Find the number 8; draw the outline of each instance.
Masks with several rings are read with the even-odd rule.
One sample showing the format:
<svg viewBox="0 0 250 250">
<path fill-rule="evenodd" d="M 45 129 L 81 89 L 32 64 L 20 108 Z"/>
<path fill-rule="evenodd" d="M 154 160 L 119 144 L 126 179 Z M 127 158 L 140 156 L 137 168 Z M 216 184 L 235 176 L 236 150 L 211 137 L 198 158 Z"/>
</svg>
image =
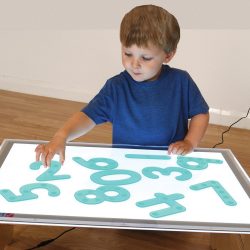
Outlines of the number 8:
<svg viewBox="0 0 250 250">
<path fill-rule="evenodd" d="M 75 196 L 76 200 L 82 203 L 92 205 L 99 204 L 105 201 L 112 202 L 121 202 L 129 199 L 130 197 L 130 192 L 125 189 L 121 187 L 115 186 L 102 186 L 94 190 L 88 189 L 80 190 L 75 193 Z M 116 196 L 112 196 L 105 194 L 108 192 L 116 192 L 117 194 Z M 93 198 L 87 196 L 89 196 L 96 196 Z"/>
</svg>

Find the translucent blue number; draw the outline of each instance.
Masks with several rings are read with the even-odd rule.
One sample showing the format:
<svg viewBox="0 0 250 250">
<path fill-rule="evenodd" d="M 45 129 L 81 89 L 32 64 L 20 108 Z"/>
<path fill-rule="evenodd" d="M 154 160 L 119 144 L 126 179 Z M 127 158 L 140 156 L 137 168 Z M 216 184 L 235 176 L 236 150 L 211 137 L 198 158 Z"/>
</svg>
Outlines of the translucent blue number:
<svg viewBox="0 0 250 250">
<path fill-rule="evenodd" d="M 37 189 L 47 189 L 48 193 L 49 196 L 54 197 L 58 196 L 60 195 L 60 191 L 59 188 L 54 185 L 46 183 L 34 183 L 32 184 L 27 184 L 23 186 L 19 189 L 21 195 L 17 195 L 12 192 L 11 190 L 7 189 L 2 189 L 0 190 L 0 194 L 9 202 L 16 202 L 28 200 L 37 199 L 38 197 L 38 195 L 33 193 L 32 190 Z"/>
<path fill-rule="evenodd" d="M 174 214 L 186 211 L 186 208 L 177 202 L 175 201 L 184 198 L 184 195 L 180 194 L 181 193 L 176 193 L 168 195 L 161 193 L 155 193 L 154 195 L 155 197 L 151 199 L 140 201 L 136 203 L 137 206 L 141 208 L 149 207 L 153 206 L 157 206 L 161 204 L 165 204 L 169 207 L 158 210 L 150 212 L 150 216 L 154 218 L 158 218 L 171 215 Z"/>
<path fill-rule="evenodd" d="M 154 179 L 158 179 L 159 177 L 158 175 L 153 172 L 158 172 L 163 175 L 169 175 L 173 172 L 178 172 L 182 174 L 180 175 L 178 175 L 175 180 L 184 181 L 192 178 L 192 173 L 189 171 L 183 168 L 177 167 L 169 167 L 165 168 L 155 167 L 147 167 L 142 170 L 143 175 L 149 178 Z"/>
<path fill-rule="evenodd" d="M 225 189 L 219 182 L 214 180 L 209 180 L 211 181 L 208 181 L 200 183 L 193 185 L 190 186 L 190 189 L 196 191 L 208 188 L 212 188 L 226 205 L 230 206 L 234 206 L 238 204 L 237 203 L 233 198 Z"/>
<path fill-rule="evenodd" d="M 222 164 L 223 162 L 222 160 L 212 159 L 201 158 L 193 157 L 182 156 L 178 156 L 177 159 L 177 164 L 182 167 L 185 168 L 192 170 L 202 170 L 207 168 L 209 163 L 218 164 Z"/>
<path fill-rule="evenodd" d="M 141 154 L 125 154 L 125 157 L 128 158 L 134 159 L 145 160 L 170 160 L 171 158 L 170 156 L 166 155 L 157 155 Z"/>
<path fill-rule="evenodd" d="M 102 186 L 94 190 L 89 189 L 81 190 L 76 192 L 75 195 L 76 200 L 82 203 L 92 205 L 99 204 L 105 201 L 112 202 L 121 202 L 129 199 L 130 197 L 130 192 L 125 189 L 121 187 L 113 186 Z M 114 195 L 110 195 L 106 194 L 109 192 L 114 192 L 116 193 L 115 197 Z"/>
<path fill-rule="evenodd" d="M 90 176 L 90 179 L 94 182 L 101 185 L 112 185 L 116 186 L 132 184 L 137 182 L 140 181 L 141 177 L 141 175 L 136 172 L 128 170 L 120 169 L 115 169 L 111 170 L 107 170 L 101 171 L 94 173 Z M 106 176 L 111 176 L 114 175 L 127 175 L 130 177 L 125 179 L 111 180 L 104 180 L 103 177 Z"/>
<path fill-rule="evenodd" d="M 118 167 L 118 162 L 115 161 L 115 160 L 108 158 L 93 158 L 87 161 L 80 157 L 73 157 L 72 159 L 77 163 L 81 165 L 82 166 L 86 167 L 93 170 L 107 170 L 114 169 Z"/>
<path fill-rule="evenodd" d="M 35 179 L 38 181 L 50 181 L 57 180 L 68 179 L 72 177 L 69 175 L 56 175 L 56 174 L 61 168 L 61 164 L 57 161 L 52 161 L 51 164 L 51 166 L 42 174 Z M 35 170 L 37 170 L 43 165 L 41 161 L 37 161 L 39 162 L 34 162 L 30 164 L 30 169 Z"/>
</svg>

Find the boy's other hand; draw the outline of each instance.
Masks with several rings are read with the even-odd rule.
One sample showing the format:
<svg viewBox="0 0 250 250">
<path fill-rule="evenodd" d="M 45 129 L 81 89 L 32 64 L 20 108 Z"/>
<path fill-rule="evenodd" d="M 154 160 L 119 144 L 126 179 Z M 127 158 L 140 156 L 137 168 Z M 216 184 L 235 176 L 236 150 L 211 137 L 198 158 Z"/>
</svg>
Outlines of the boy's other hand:
<svg viewBox="0 0 250 250">
<path fill-rule="evenodd" d="M 35 150 L 36 154 L 36 161 L 37 161 L 41 160 L 43 164 L 45 167 L 49 167 L 53 158 L 55 154 L 59 154 L 60 159 L 60 163 L 63 164 L 65 159 L 65 152 L 66 142 L 64 138 L 59 136 L 55 136 L 49 143 L 45 144 L 41 144 L 37 146 Z"/>
<path fill-rule="evenodd" d="M 169 155 L 171 154 L 184 155 L 189 153 L 193 151 L 194 148 L 192 144 L 189 140 L 184 140 L 182 141 L 178 141 L 169 145 L 168 149 L 168 153 Z"/>
</svg>

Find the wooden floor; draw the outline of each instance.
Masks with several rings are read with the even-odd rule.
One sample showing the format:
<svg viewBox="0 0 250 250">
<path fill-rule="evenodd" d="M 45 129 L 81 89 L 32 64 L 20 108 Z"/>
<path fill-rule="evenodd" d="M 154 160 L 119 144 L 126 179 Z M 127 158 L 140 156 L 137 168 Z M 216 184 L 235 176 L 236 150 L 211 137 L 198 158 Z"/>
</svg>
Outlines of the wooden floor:
<svg viewBox="0 0 250 250">
<path fill-rule="evenodd" d="M 63 236 L 51 244 L 41 249 L 70 250 L 114 250 L 118 249 L 123 250 L 189 250 L 206 250 L 210 249 L 210 233 L 204 233 L 161 232 L 153 231 L 122 230 L 114 229 L 100 229 L 78 228 Z M 77 102 L 68 101 L 36 96 L 28 95 L 0 90 L 0 143 L 6 138 L 36 140 L 49 140 L 55 132 L 72 113 L 81 109 L 84 104 Z M 15 225 L 14 230 L 14 237 L 12 242 L 5 250 L 18 250 L 30 248 L 34 246 L 41 241 L 54 237 L 68 228 L 64 227 L 56 227 Z M 250 130 L 245 130 L 233 128 L 224 136 L 225 142 L 218 147 L 226 148 L 230 148 L 233 152 L 248 174 L 250 176 Z M 111 143 L 111 128 L 110 124 L 106 124 L 98 126 L 88 134 L 83 137 L 78 139 L 78 141 L 90 142 Z M 220 141 L 221 133 L 227 128 L 210 124 L 208 130 L 202 142 L 199 147 L 211 147 Z"/>
</svg>

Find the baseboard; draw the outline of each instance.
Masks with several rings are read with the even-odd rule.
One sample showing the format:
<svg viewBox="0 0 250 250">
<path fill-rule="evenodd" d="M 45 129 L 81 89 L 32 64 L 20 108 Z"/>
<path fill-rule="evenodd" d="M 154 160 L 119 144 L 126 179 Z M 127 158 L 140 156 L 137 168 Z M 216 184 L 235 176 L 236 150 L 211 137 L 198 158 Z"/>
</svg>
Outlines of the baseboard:
<svg viewBox="0 0 250 250">
<path fill-rule="evenodd" d="M 58 89 L 58 86 L 63 86 L 60 84 L 55 84 L 38 80 L 23 79 L 21 78 L 6 76 L 0 75 L 0 89 L 17 92 L 35 95 L 50 97 L 61 99 L 81 102 L 88 103 L 93 97 L 90 93 L 86 92 L 86 88 L 82 88 L 82 90 L 76 89 L 78 90 L 63 87 Z"/>
<path fill-rule="evenodd" d="M 247 112 L 250 107 L 246 107 L 246 108 L 245 112 L 234 111 L 230 110 L 224 110 L 220 109 L 210 108 L 210 123 L 213 124 L 227 126 L 229 126 L 240 119 L 241 118 L 246 116 L 247 114 Z M 245 129 L 250 129 L 250 113 L 247 118 L 242 119 L 234 125 L 233 126 L 233 127 Z"/>
</svg>

